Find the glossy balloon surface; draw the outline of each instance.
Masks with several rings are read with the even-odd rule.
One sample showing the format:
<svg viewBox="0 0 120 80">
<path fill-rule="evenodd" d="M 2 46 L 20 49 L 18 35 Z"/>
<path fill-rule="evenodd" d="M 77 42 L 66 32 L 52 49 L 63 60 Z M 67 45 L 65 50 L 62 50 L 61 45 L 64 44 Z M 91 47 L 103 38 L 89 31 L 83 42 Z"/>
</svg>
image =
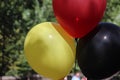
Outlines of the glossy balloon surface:
<svg viewBox="0 0 120 80">
<path fill-rule="evenodd" d="M 57 19 L 57 20 L 61 25 L 68 33 L 74 37 L 79 38 L 84 36 L 88 33 L 93 29 L 95 28 L 98 23 L 102 18 L 106 7 L 106 0 L 53 0 L 53 7 L 55 15 Z"/>
<path fill-rule="evenodd" d="M 95 29 L 86 36 L 83 38 L 79 40 L 77 47 L 77 55 L 78 63 L 84 75 L 90 79 L 96 80 L 105 78 L 109 77 L 114 74 L 120 70 L 120 28 L 117 26 L 113 24 L 109 23 L 101 23 L 95 28 L 97 29 Z"/>
<path fill-rule="evenodd" d="M 69 73 L 72 68 L 75 58 L 75 46 L 74 39 L 65 32 L 58 24 L 49 22 L 46 22 L 39 24 L 32 28 L 27 35 L 25 40 L 24 49 L 25 54 L 28 62 L 33 69 L 39 74 L 52 79 L 54 80 L 58 80 L 64 77 Z"/>
</svg>

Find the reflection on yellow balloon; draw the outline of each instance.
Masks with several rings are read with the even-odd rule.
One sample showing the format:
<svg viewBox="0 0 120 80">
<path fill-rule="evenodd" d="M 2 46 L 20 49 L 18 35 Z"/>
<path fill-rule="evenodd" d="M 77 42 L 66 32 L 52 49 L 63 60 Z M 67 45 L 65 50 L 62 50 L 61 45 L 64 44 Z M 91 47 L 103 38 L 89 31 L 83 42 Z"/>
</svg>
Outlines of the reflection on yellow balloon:
<svg viewBox="0 0 120 80">
<path fill-rule="evenodd" d="M 55 23 L 49 22 L 45 22 L 40 24 L 39 24 L 32 28 L 27 35 L 25 40 L 24 47 L 25 54 L 28 61 L 28 62 L 33 69 L 38 73 L 46 77 L 50 78 L 54 80 L 56 80 L 60 79 L 64 77 L 69 73 L 72 68 L 75 58 L 75 46 L 74 39 L 70 36 L 62 29 L 60 25 Z"/>
</svg>

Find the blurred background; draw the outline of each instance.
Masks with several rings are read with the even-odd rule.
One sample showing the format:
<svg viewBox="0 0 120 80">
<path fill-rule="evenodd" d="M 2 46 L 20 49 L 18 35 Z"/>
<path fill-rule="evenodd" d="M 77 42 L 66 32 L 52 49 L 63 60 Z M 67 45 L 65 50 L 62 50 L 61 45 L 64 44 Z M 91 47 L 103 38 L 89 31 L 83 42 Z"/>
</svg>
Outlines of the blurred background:
<svg viewBox="0 0 120 80">
<path fill-rule="evenodd" d="M 29 30 L 35 25 L 42 22 L 48 21 L 52 22 L 56 22 L 55 15 L 54 17 L 52 6 L 52 0 L 0 0 L 0 80 L 38 80 L 47 80 L 47 79 L 40 75 L 34 72 L 28 64 L 24 55 L 23 47 L 24 45 L 24 40 Z M 111 22 L 120 26 L 120 0 L 107 0 L 107 6 L 105 14 L 102 21 L 105 22 Z M 75 65 L 72 70 L 71 73 L 73 73 L 78 70 L 80 70 L 76 62 Z M 120 80 L 120 78 L 119 78 L 115 80 Z M 116 76 L 114 77 L 120 77 L 118 76 L 120 75 Z M 4 79 L 3 78 L 4 76 Z"/>
</svg>

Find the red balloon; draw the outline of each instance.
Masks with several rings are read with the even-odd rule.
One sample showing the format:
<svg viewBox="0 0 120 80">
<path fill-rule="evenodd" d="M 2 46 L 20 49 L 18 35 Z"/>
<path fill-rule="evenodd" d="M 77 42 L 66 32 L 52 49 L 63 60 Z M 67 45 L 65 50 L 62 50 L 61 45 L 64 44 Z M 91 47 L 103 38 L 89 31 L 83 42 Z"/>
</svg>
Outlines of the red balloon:
<svg viewBox="0 0 120 80">
<path fill-rule="evenodd" d="M 78 38 L 80 38 L 84 36 L 96 27 L 96 26 L 102 18 L 105 10 L 106 8 L 106 0 L 53 0 L 53 7 L 55 15 L 57 20 L 66 31 L 72 36 Z"/>
</svg>

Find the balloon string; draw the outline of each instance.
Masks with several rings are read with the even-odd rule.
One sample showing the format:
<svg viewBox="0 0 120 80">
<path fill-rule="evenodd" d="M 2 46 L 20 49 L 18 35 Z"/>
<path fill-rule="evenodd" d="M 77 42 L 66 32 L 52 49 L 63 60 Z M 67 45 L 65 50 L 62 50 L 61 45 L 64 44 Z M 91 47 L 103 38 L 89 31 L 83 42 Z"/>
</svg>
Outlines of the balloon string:
<svg viewBox="0 0 120 80">
<path fill-rule="evenodd" d="M 78 71 L 77 70 L 77 56 L 76 54 L 75 61 L 75 67 L 74 72 Z M 79 39 L 77 38 L 75 38 L 76 44 L 76 48 L 77 46 L 77 44 Z"/>
<path fill-rule="evenodd" d="M 75 57 L 75 71 L 74 72 L 78 71 L 77 70 L 76 68 L 77 66 L 77 61 Z"/>
</svg>

